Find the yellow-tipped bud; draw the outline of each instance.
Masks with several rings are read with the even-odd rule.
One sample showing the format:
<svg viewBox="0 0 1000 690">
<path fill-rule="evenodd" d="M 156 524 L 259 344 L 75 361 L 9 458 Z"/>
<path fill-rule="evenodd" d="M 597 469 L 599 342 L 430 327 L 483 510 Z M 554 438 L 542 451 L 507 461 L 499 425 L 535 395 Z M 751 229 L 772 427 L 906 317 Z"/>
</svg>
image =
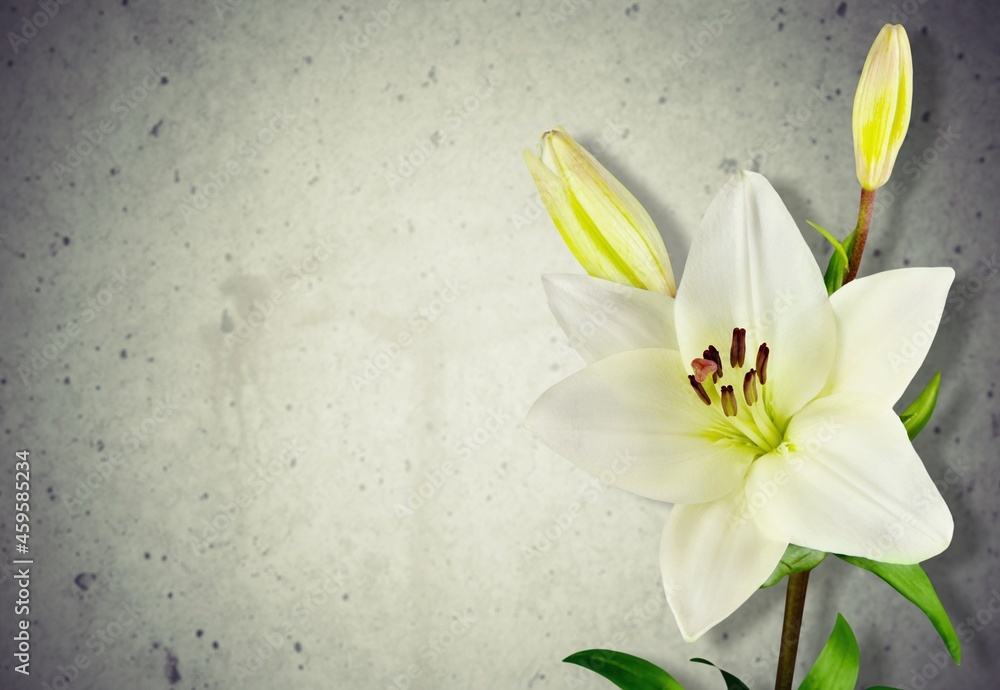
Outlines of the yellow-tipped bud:
<svg viewBox="0 0 1000 690">
<path fill-rule="evenodd" d="M 526 149 L 525 159 L 544 204 L 567 245 L 584 269 L 592 276 L 673 296 L 677 290 L 665 246 L 651 218 L 631 193 L 560 126 L 542 136 L 539 156 Z"/>
<path fill-rule="evenodd" d="M 867 190 L 875 190 L 887 182 L 909 125 L 911 110 L 913 73 L 911 51 L 904 26 L 886 24 L 881 30 L 871 48 L 864 66 L 854 101 L 853 116 L 853 130 L 857 175 L 862 187 Z"/>
</svg>

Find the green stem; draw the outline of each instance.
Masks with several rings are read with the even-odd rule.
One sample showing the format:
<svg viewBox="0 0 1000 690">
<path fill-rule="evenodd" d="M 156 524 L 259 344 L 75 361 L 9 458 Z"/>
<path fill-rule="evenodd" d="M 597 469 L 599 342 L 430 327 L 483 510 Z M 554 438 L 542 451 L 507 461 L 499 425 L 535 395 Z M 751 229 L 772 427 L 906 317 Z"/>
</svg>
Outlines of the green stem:
<svg viewBox="0 0 1000 690">
<path fill-rule="evenodd" d="M 852 248 L 848 268 L 843 280 L 844 286 L 856 277 L 859 269 L 871 222 L 874 206 L 875 190 L 868 190 L 863 188 L 861 192 L 857 225 L 855 230 Z"/>
<path fill-rule="evenodd" d="M 778 667 L 776 677 L 775 690 L 791 690 L 793 680 L 803 612 L 810 570 L 790 574 L 788 578 L 784 616 L 779 653 Z"/>
</svg>

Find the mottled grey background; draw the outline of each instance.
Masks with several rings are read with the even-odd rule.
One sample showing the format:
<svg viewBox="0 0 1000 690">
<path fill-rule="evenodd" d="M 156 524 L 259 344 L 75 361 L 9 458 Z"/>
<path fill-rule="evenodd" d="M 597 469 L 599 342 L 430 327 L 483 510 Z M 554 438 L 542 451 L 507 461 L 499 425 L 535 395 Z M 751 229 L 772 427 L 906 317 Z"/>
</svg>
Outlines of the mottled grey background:
<svg viewBox="0 0 1000 690">
<path fill-rule="evenodd" d="M 716 672 L 686 661 L 707 656 L 762 689 L 772 685 L 784 587 L 764 591 L 695 645 L 684 644 L 662 599 L 657 544 L 669 507 L 609 489 L 568 516 L 590 479 L 534 440 L 521 421 L 539 392 L 581 366 L 545 306 L 539 274 L 579 270 L 540 207 L 520 154 L 546 129 L 561 122 L 630 186 L 658 222 L 679 274 L 693 230 L 718 186 L 740 167 L 764 172 L 783 196 L 822 262 L 830 254 L 805 219 L 844 233 L 855 219 L 857 199 L 850 126 L 853 91 L 871 40 L 885 21 L 903 22 L 912 40 L 916 78 L 912 127 L 893 178 L 897 192 L 882 194 L 864 273 L 907 265 L 950 265 L 958 272 L 944 327 L 910 395 L 937 369 L 945 370 L 938 412 L 916 444 L 956 516 L 955 544 L 925 566 L 966 641 L 963 667 L 943 662 L 943 647 L 924 616 L 870 574 L 829 562 L 812 575 L 799 668 L 810 665 L 840 610 L 854 627 L 863 651 L 861 682 L 910 688 L 995 688 L 1000 640 L 998 541 L 997 281 L 976 277 L 997 253 L 998 10 L 992 2 L 803 3 L 727 0 L 697 3 L 485 2 L 264 3 L 245 1 L 160 2 L 7 2 L 2 13 L 2 326 L 0 330 L 2 686 L 56 688 L 608 688 L 608 683 L 559 660 L 575 650 L 609 645 L 662 663 L 691 688 L 722 687 Z M 31 678 L 13 673 L 13 453 L 32 451 Z"/>
</svg>

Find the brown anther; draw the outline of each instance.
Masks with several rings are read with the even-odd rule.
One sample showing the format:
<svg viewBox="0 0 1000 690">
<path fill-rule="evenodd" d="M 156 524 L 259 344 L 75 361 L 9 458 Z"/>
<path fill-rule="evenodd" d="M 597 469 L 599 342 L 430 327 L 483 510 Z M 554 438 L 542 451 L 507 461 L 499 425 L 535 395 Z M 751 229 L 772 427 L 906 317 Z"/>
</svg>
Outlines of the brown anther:
<svg viewBox="0 0 1000 690">
<path fill-rule="evenodd" d="M 745 374 L 744 379 L 743 388 L 744 398 L 748 406 L 752 406 L 758 399 L 758 395 L 755 375 L 757 371 L 753 368 Z"/>
<path fill-rule="evenodd" d="M 732 368 L 742 367 L 744 363 L 745 359 L 746 346 L 745 341 L 746 330 L 741 328 L 734 328 L 732 342 L 730 350 L 730 363 Z"/>
<path fill-rule="evenodd" d="M 769 354 L 769 349 L 766 343 L 762 343 L 759 348 L 756 359 L 756 364 L 757 376 L 762 386 L 766 383 L 766 371 Z"/>
<path fill-rule="evenodd" d="M 689 375 L 688 378 L 691 385 L 701 400 L 707 405 L 711 405 L 711 401 L 701 382 L 698 381 L 694 375 Z"/>
<path fill-rule="evenodd" d="M 732 385 L 728 386 L 723 386 L 720 391 L 721 402 L 724 413 L 726 417 L 736 416 L 738 411 L 737 401 Z"/>
<path fill-rule="evenodd" d="M 723 376 L 723 371 L 722 362 L 719 351 L 711 344 L 708 349 L 703 352 L 703 358 L 712 361 L 716 364 L 717 370 L 713 375 L 713 383 L 715 382 Z"/>
<path fill-rule="evenodd" d="M 714 361 L 708 359 L 696 358 L 691 362 L 691 366 L 694 372 L 694 376 L 698 383 L 702 383 L 711 375 L 718 371 L 718 367 Z"/>
</svg>

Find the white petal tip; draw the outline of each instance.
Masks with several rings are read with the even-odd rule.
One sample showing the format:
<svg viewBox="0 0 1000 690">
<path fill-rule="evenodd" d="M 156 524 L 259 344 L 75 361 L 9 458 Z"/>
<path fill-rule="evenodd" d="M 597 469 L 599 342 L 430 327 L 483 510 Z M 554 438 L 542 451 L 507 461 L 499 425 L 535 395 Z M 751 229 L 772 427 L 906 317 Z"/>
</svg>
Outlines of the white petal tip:
<svg viewBox="0 0 1000 690">
<path fill-rule="evenodd" d="M 688 643 L 692 643 L 698 640 L 709 630 L 716 624 L 714 623 L 706 625 L 703 622 L 699 623 L 692 619 L 697 617 L 692 615 L 690 611 L 685 609 L 681 602 L 676 599 L 668 593 L 666 597 L 667 603 L 678 627 L 678 629 L 684 641 Z M 668 589 L 667 584 L 664 589 Z"/>
<path fill-rule="evenodd" d="M 674 613 L 675 620 L 678 626 L 679 631 L 684 641 L 688 643 L 694 643 L 699 639 L 709 630 L 713 627 L 713 625 L 705 626 L 698 630 L 696 629 L 692 630 L 692 626 L 685 623 L 690 623 L 690 621 L 685 622 L 671 603 L 671 608 Z"/>
<path fill-rule="evenodd" d="M 551 273 L 541 274 L 541 280 L 543 287 L 547 293 L 552 289 L 566 289 L 562 287 L 575 278 L 578 274 Z"/>
</svg>

